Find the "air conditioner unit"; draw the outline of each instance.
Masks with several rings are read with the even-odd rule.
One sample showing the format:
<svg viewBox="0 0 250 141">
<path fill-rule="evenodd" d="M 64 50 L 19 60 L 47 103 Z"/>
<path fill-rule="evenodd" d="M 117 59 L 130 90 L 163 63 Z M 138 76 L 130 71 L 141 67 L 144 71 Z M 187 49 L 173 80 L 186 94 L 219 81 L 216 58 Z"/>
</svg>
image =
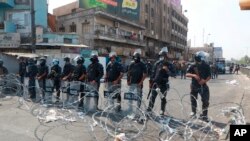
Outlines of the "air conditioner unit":
<svg viewBox="0 0 250 141">
<path fill-rule="evenodd" d="M 115 28 L 119 28 L 120 24 L 119 22 L 114 22 L 114 26 Z"/>
</svg>

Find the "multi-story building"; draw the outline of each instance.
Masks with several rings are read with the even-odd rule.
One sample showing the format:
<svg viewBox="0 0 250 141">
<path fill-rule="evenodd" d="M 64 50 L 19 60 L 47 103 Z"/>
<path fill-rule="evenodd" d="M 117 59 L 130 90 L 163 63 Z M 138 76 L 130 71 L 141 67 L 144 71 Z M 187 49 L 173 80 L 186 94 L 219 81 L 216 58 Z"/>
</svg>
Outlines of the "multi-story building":
<svg viewBox="0 0 250 141">
<path fill-rule="evenodd" d="M 0 52 L 31 52 L 31 43 L 32 39 L 31 32 L 31 0 L 0 0 Z M 55 27 L 52 25 L 55 25 L 55 19 L 52 15 L 48 14 L 48 7 L 47 0 L 34 0 L 35 15 L 36 37 L 36 52 L 37 54 L 41 53 L 56 54 L 51 52 L 53 51 L 59 53 L 69 51 L 68 48 L 73 48 L 75 44 L 78 47 L 76 48 L 85 47 L 84 45 L 79 45 L 79 37 L 77 34 L 55 33 Z"/>
<path fill-rule="evenodd" d="M 179 59 L 183 58 L 187 44 L 187 27 L 188 19 L 183 15 L 180 0 L 142 0 L 141 3 L 141 12 L 140 23 L 146 26 L 146 31 L 145 29 L 144 34 L 147 44 L 146 53 L 148 57 L 155 57 L 161 48 L 167 46 L 169 49 L 169 57 L 173 59 Z"/>
<path fill-rule="evenodd" d="M 131 56 L 135 49 L 140 49 L 144 55 L 144 49 L 146 45 L 143 38 L 142 31 L 146 28 L 136 22 L 136 18 L 136 16 L 132 22 L 133 19 L 125 18 L 126 14 L 118 12 L 109 11 L 109 8 L 114 8 L 116 4 L 120 5 L 120 3 L 108 4 L 103 3 L 95 1 L 95 3 L 88 3 L 94 6 L 85 7 L 78 1 L 67 5 L 54 9 L 53 13 L 57 18 L 57 31 L 61 32 L 65 32 L 76 33 L 80 35 L 80 39 L 81 43 L 85 44 L 91 47 L 96 50 L 102 55 L 107 55 L 111 51 L 116 51 L 119 56 Z M 135 6 L 136 10 L 139 7 L 139 3 Z M 96 7 L 97 4 L 101 7 Z M 139 12 L 135 11 L 136 15 Z M 128 10 L 129 8 L 125 9 Z"/>
</svg>

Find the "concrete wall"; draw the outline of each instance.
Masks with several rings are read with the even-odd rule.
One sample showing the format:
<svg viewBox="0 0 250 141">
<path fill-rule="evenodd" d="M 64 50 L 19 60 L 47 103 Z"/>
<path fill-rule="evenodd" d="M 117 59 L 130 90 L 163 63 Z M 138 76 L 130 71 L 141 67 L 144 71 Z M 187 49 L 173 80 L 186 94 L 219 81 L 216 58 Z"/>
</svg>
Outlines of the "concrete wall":
<svg viewBox="0 0 250 141">
<path fill-rule="evenodd" d="M 53 9 L 53 15 L 58 16 L 60 16 L 72 13 L 72 9 L 76 9 L 79 8 L 79 2 L 77 1 L 78 2 L 74 2 L 67 5 L 63 6 Z"/>
</svg>

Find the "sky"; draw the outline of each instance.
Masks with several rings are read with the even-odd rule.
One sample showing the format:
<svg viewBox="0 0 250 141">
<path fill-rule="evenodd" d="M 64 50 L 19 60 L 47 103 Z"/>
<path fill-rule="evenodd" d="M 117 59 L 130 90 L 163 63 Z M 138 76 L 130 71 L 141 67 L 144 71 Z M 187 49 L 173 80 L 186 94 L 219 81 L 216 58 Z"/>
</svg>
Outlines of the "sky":
<svg viewBox="0 0 250 141">
<path fill-rule="evenodd" d="M 229 59 L 233 58 L 238 59 L 246 55 L 250 56 L 250 10 L 246 11 L 241 11 L 239 5 L 239 0 L 182 0 L 183 10 L 188 10 L 184 14 L 188 17 L 189 21 L 188 28 L 188 39 L 191 39 L 191 45 L 194 46 L 199 47 L 203 45 L 203 43 L 209 43 L 213 42 L 216 47 L 223 47 L 223 57 Z M 49 0 L 49 12 L 52 13 L 53 9 L 72 2 L 77 0 Z"/>
</svg>

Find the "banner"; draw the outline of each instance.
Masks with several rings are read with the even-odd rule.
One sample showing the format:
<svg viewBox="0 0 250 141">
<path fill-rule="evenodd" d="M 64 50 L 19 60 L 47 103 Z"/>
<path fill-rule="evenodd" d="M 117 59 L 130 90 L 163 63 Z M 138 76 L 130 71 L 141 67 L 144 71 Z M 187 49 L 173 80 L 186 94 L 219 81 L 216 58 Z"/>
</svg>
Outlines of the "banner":
<svg viewBox="0 0 250 141">
<path fill-rule="evenodd" d="M 101 8 L 107 12 L 114 15 L 130 20 L 139 21 L 140 13 L 140 0 L 79 0 L 79 7 L 82 8 L 87 9 L 97 7 Z"/>
</svg>

